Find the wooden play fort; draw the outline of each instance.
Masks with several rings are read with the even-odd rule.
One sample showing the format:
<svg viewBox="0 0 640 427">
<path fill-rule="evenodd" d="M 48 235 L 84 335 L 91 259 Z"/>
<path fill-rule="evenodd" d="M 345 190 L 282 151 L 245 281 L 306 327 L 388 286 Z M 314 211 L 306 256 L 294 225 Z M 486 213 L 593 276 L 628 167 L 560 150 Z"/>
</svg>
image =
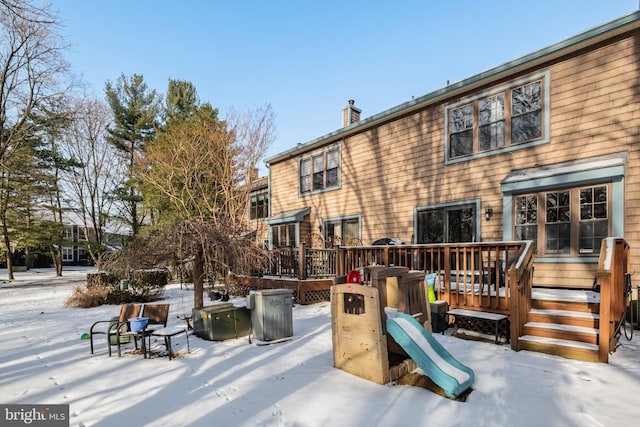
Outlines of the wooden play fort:
<svg viewBox="0 0 640 427">
<path fill-rule="evenodd" d="M 394 381 L 420 367 L 434 383 L 442 388 L 447 397 L 456 398 L 471 386 L 474 380 L 474 372 L 453 358 L 431 335 L 431 314 L 423 271 L 407 271 L 405 267 L 376 268 L 370 270 L 370 284 L 349 283 L 334 285 L 331 290 L 332 334 L 335 367 L 382 385 Z"/>
</svg>

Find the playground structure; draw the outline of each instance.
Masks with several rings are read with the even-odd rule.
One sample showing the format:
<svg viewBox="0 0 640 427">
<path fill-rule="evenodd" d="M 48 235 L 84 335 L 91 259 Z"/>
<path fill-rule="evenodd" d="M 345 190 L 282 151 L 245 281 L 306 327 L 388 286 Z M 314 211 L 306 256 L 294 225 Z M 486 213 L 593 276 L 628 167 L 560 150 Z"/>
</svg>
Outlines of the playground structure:
<svg viewBox="0 0 640 427">
<path fill-rule="evenodd" d="M 370 286 L 354 283 L 337 284 L 331 287 L 332 338 L 333 342 L 334 366 L 359 377 L 381 384 L 395 381 L 420 367 L 431 380 L 442 389 L 447 397 L 456 398 L 471 386 L 475 380 L 473 371 L 460 363 L 447 352 L 431 334 L 431 316 L 424 273 L 420 271 L 408 271 L 403 267 L 370 267 Z"/>
</svg>

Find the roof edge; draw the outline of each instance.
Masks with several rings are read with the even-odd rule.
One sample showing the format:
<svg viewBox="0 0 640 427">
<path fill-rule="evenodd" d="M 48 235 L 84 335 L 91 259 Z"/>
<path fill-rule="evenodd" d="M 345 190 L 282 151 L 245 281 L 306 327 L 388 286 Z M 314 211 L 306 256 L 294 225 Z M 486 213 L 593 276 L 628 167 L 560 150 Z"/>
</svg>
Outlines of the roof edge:
<svg viewBox="0 0 640 427">
<path fill-rule="evenodd" d="M 493 79 L 498 79 L 509 73 L 515 73 L 529 65 L 534 66 L 536 62 L 542 62 L 585 47 L 599 42 L 605 39 L 640 27 L 640 10 L 595 27 L 551 45 L 502 64 L 452 84 L 373 115 L 348 126 L 329 133 L 304 143 L 299 143 L 294 147 L 267 158 L 264 161 L 267 165 L 293 157 L 299 153 L 364 130 L 379 122 L 389 120 L 397 116 L 407 114 L 417 109 L 422 108 L 447 96 L 453 96 L 457 92 L 470 89 Z"/>
</svg>

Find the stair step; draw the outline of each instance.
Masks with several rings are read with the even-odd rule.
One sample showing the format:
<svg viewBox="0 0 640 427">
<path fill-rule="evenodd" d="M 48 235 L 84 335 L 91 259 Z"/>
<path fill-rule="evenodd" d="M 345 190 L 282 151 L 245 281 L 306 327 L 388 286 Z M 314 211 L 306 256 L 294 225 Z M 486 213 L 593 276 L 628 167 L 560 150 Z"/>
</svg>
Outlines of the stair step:
<svg viewBox="0 0 640 427">
<path fill-rule="evenodd" d="M 600 317 L 598 313 L 584 312 L 580 312 L 567 310 L 551 309 L 534 309 L 529 310 L 529 313 L 543 316 L 554 317 L 559 317 L 576 318 L 592 320 L 599 320 Z"/>
<path fill-rule="evenodd" d="M 549 323 L 593 328 L 599 328 L 599 313 L 570 310 L 532 308 L 528 313 L 527 318 L 529 322 Z"/>
<path fill-rule="evenodd" d="M 552 323 L 534 322 L 528 322 L 523 326 L 527 327 L 534 328 L 546 329 L 558 331 L 577 333 L 598 335 L 600 330 L 593 328 L 561 324 Z"/>
<path fill-rule="evenodd" d="M 598 343 L 599 330 L 592 327 L 588 327 L 571 325 L 553 323 L 537 322 L 527 322 L 523 328 L 523 333 L 527 335 L 558 339 L 569 340 L 594 344 Z"/>
<path fill-rule="evenodd" d="M 598 345 L 559 339 L 529 336 L 524 336 L 519 338 L 519 344 L 518 346 L 520 350 L 526 350 L 554 355 L 566 358 L 592 362 L 600 362 L 599 350 Z"/>
<path fill-rule="evenodd" d="M 559 347 L 573 348 L 578 349 L 598 351 L 599 347 L 595 344 L 586 343 L 582 342 L 553 338 L 541 337 L 537 336 L 525 335 L 519 338 L 520 342 L 521 341 L 545 345 L 549 345 Z"/>
<path fill-rule="evenodd" d="M 588 313 L 599 313 L 599 303 L 569 301 L 561 301 L 549 299 L 531 299 L 531 306 L 533 309 L 548 310 L 568 311 Z"/>
<path fill-rule="evenodd" d="M 532 288 L 532 299 L 537 300 L 578 303 L 599 304 L 600 300 L 600 294 L 589 290 L 556 289 L 554 288 Z"/>
</svg>

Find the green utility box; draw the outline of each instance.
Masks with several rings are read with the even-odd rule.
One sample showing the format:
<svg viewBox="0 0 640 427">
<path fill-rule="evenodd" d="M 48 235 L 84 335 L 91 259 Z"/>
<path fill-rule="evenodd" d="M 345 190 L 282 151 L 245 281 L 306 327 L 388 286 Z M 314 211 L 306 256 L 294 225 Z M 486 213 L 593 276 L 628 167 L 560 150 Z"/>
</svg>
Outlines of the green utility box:
<svg viewBox="0 0 640 427">
<path fill-rule="evenodd" d="M 251 311 L 244 307 L 236 307 L 232 303 L 226 302 L 209 306 L 199 309 L 192 309 L 192 317 L 195 335 L 206 340 L 219 341 L 241 337 L 249 335 Z"/>
<path fill-rule="evenodd" d="M 269 289 L 267 290 L 252 290 L 247 297 L 247 305 L 251 310 L 251 317 L 253 329 L 253 335 L 256 340 L 270 341 L 293 336 L 292 314 L 293 296 L 293 291 L 289 289 Z"/>
</svg>

